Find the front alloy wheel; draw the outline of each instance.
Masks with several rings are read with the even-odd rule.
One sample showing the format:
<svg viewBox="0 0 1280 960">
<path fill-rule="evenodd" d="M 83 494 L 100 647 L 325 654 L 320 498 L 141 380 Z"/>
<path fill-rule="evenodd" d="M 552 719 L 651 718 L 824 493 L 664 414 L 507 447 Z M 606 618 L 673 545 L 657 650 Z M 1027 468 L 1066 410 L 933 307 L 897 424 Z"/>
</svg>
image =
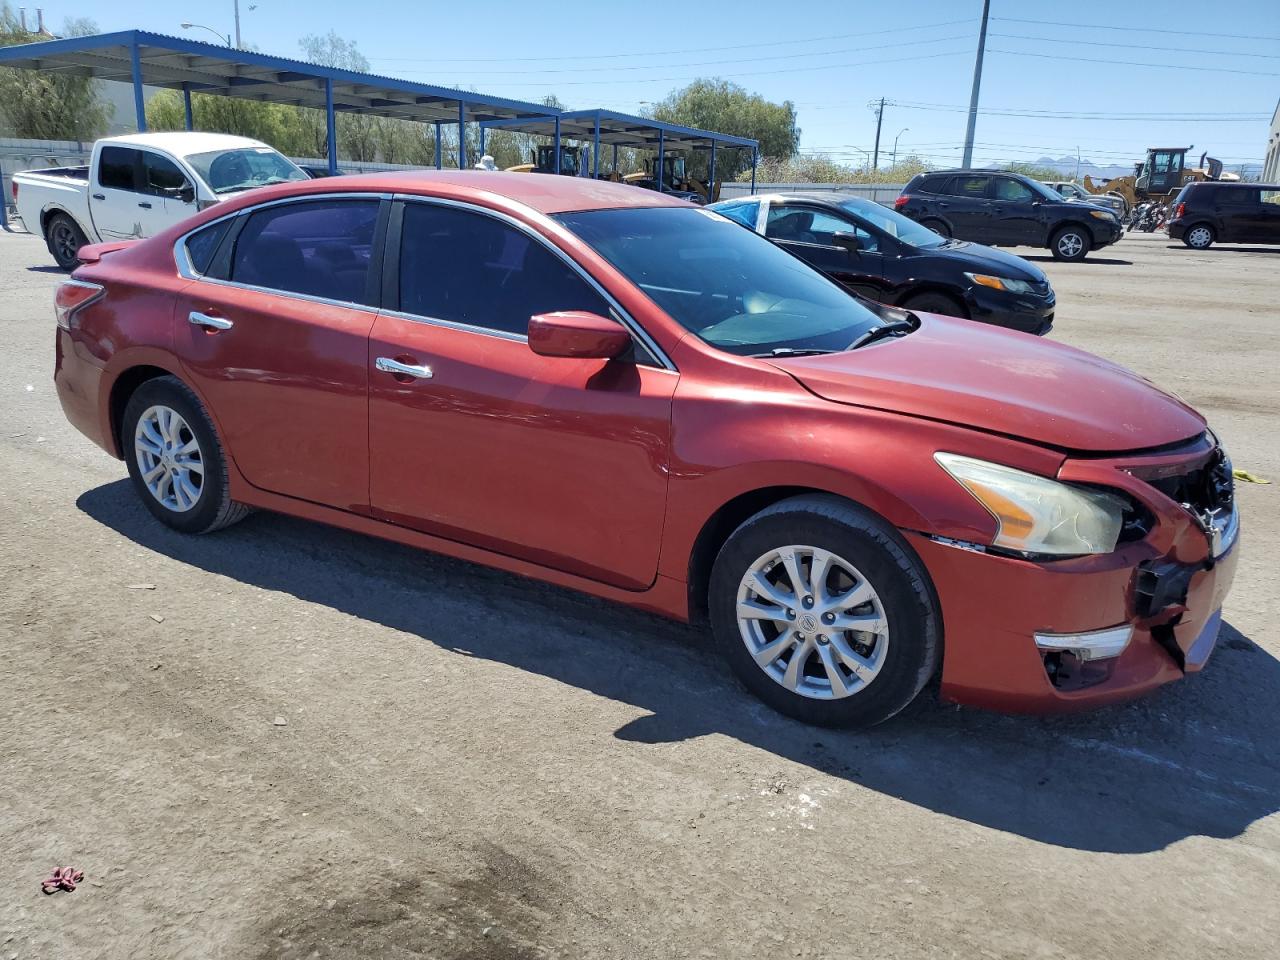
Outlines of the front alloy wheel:
<svg viewBox="0 0 1280 960">
<path fill-rule="evenodd" d="M 1067 261 L 1075 261 L 1083 259 L 1089 248 L 1089 242 L 1080 229 L 1076 228 L 1066 228 L 1059 232 L 1053 240 L 1052 249 L 1053 254 L 1056 259 Z"/>
<path fill-rule="evenodd" d="M 819 700 L 841 699 L 855 694 L 873 681 L 883 666 L 890 639 L 888 622 L 879 595 L 856 567 L 835 553 L 809 545 L 788 545 L 762 555 L 748 568 L 739 585 L 737 608 L 738 629 L 752 659 L 771 679 L 796 695 Z"/>
</svg>

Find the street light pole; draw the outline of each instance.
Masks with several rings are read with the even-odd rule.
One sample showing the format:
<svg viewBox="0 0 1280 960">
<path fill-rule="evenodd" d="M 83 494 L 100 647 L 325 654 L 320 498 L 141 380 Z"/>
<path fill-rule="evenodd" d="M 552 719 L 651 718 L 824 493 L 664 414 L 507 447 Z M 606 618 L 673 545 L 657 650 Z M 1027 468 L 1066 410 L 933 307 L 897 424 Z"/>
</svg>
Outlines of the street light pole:
<svg viewBox="0 0 1280 960">
<path fill-rule="evenodd" d="M 234 4 L 235 43 L 237 50 L 242 48 L 240 24 L 240 19 L 239 0 L 233 0 Z"/>
<path fill-rule="evenodd" d="M 892 155 L 892 167 L 896 169 L 896 158 L 898 141 L 902 133 L 909 132 L 909 128 L 904 128 L 895 136 Z"/>
<path fill-rule="evenodd" d="M 962 164 L 963 169 L 971 166 L 980 88 L 989 15 L 990 0 L 984 0 L 978 47 L 973 78 Z"/>
<path fill-rule="evenodd" d="M 225 43 L 228 47 L 232 46 L 231 36 L 222 34 L 214 28 L 204 25 L 184 21 L 179 25 L 183 30 L 196 29 L 201 29 L 209 32 L 218 38 L 220 42 Z"/>
</svg>

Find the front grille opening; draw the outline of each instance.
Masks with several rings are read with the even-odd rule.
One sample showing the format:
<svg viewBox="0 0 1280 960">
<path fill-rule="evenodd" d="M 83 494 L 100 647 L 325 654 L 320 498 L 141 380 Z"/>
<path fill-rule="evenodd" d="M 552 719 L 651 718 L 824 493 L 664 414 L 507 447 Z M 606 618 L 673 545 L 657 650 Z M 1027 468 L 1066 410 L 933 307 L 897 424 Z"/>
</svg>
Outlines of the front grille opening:
<svg viewBox="0 0 1280 960">
<path fill-rule="evenodd" d="M 1051 684 L 1059 691 L 1066 692 L 1087 688 L 1103 682 L 1108 679 L 1112 671 L 1114 660 L 1096 661 L 1082 661 L 1069 651 L 1052 651 L 1043 655 L 1044 668 Z"/>
<path fill-rule="evenodd" d="M 1234 501 L 1234 481 L 1229 460 L 1219 448 L 1209 460 L 1197 468 L 1171 476 L 1143 477 L 1145 481 L 1176 503 L 1186 506 L 1199 516 L 1221 510 L 1231 511 Z"/>
</svg>

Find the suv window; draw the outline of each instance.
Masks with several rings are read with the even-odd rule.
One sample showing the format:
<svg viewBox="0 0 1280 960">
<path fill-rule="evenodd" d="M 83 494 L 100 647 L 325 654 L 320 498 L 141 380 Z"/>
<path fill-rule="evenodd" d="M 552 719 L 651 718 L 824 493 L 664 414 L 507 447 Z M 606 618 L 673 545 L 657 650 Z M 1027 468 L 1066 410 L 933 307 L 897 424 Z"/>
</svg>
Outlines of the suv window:
<svg viewBox="0 0 1280 960">
<path fill-rule="evenodd" d="M 175 196 L 187 182 L 187 178 L 176 164 L 166 157 L 147 151 L 142 151 L 143 183 L 143 192 L 161 196 Z"/>
<path fill-rule="evenodd" d="M 1262 203 L 1276 204 L 1280 204 L 1280 189 L 1272 189 L 1262 188 L 1260 192 L 1260 199 Z"/>
<path fill-rule="evenodd" d="M 1219 187 L 1217 191 L 1217 201 L 1220 206 L 1228 206 L 1235 207 L 1256 205 L 1259 201 L 1259 191 L 1253 188 Z"/>
<path fill-rule="evenodd" d="M 760 201 L 744 201 L 729 204 L 716 208 L 716 212 L 754 230 L 756 226 L 760 205 Z"/>
<path fill-rule="evenodd" d="M 230 272 L 231 281 L 288 293 L 294 293 L 351 303 L 372 304 L 368 291 L 368 276 L 380 201 L 343 199 L 299 202 L 264 208 L 250 214 L 235 243 Z"/>
<path fill-rule="evenodd" d="M 427 203 L 411 202 L 404 205 L 399 271 L 399 308 L 401 312 L 522 336 L 526 335 L 530 316 L 549 312 L 579 310 L 609 317 L 611 308 L 605 299 L 569 266 L 537 240 L 492 216 Z"/>
<path fill-rule="evenodd" d="M 135 183 L 135 168 L 139 152 L 135 149 L 109 146 L 102 148 L 99 155 L 98 182 L 101 187 L 132 191 L 136 190 Z"/>
<path fill-rule="evenodd" d="M 963 197 L 980 198 L 986 196 L 991 177 L 986 176 L 956 176 L 947 192 L 951 195 Z"/>
<path fill-rule="evenodd" d="M 1021 182 L 1005 177 L 995 178 L 995 199 L 1009 201 L 1023 201 L 1032 200 L 1036 197 L 1032 190 Z"/>
<path fill-rule="evenodd" d="M 853 232 L 853 226 L 842 218 L 826 212 L 803 206 L 774 204 L 769 210 L 766 234 L 770 239 L 814 244 L 835 245 L 834 234 L 840 232 Z"/>
</svg>

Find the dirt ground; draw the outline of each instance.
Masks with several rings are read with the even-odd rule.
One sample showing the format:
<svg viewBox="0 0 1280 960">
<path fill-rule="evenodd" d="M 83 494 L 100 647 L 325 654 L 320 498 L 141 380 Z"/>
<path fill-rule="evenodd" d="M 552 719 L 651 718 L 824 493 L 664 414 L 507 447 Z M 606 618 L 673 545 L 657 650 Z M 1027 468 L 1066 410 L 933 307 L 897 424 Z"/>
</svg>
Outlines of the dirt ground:
<svg viewBox="0 0 1280 960">
<path fill-rule="evenodd" d="M 184 538 L 154 523 L 126 484 L 124 470 L 65 423 L 52 388 L 54 270 L 39 240 L 0 233 L 0 653 L 0 958 L 778 958 L 1276 958 L 1280 933 L 1280 618 L 1275 557 L 1280 550 L 1280 484 L 1241 487 L 1245 547 L 1220 644 L 1205 673 L 1134 704 L 1074 718 L 1023 719 L 930 704 L 869 733 L 831 733 L 773 716 L 736 687 L 697 632 L 557 589 L 280 516 L 261 514 L 213 538 Z M 1143 234 L 1072 266 L 1043 263 L 1060 295 L 1056 337 L 1130 365 L 1204 410 L 1241 467 L 1280 482 L 1280 248 L 1189 250 Z M 86 871 L 79 891 L 42 897 L 39 880 L 66 862 Z"/>
</svg>

